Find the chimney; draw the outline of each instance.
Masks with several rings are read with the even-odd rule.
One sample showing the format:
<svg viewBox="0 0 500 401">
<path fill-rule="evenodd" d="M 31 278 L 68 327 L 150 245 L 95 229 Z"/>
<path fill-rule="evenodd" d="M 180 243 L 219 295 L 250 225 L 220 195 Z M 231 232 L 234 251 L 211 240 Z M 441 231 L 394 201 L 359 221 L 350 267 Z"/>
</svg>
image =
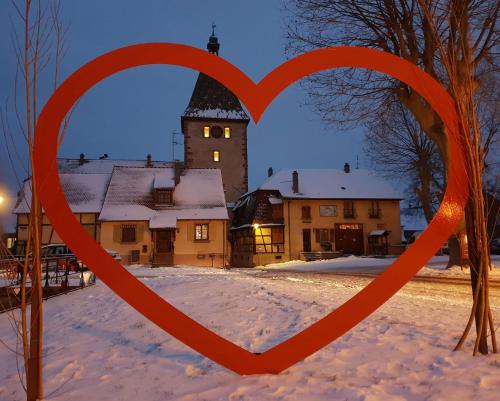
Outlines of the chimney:
<svg viewBox="0 0 500 401">
<path fill-rule="evenodd" d="M 81 152 L 79 159 L 79 165 L 83 165 L 86 161 L 85 159 L 85 155 L 82 153 Z"/>
<path fill-rule="evenodd" d="M 346 173 L 350 173 L 350 167 L 349 163 L 345 163 L 344 168 L 344 172 Z"/>
<path fill-rule="evenodd" d="M 174 179 L 175 185 L 178 185 L 180 181 L 180 177 L 182 173 L 183 167 L 183 162 L 179 161 L 174 161 Z"/>
<path fill-rule="evenodd" d="M 299 180 L 298 173 L 297 171 L 293 171 L 292 176 L 292 187 L 293 193 L 299 193 Z"/>
<path fill-rule="evenodd" d="M 268 177 L 271 177 L 273 174 L 273 169 L 274 168 L 270 167 L 268 169 Z"/>
<path fill-rule="evenodd" d="M 153 167 L 152 158 L 151 154 L 148 154 L 147 156 L 146 167 L 149 168 Z"/>
</svg>

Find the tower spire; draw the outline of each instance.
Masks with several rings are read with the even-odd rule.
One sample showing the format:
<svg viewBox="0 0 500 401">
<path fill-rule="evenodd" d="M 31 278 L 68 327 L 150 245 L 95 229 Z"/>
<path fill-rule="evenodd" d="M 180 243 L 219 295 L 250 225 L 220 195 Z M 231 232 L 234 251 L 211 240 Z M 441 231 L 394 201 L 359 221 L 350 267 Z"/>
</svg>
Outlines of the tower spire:
<svg viewBox="0 0 500 401">
<path fill-rule="evenodd" d="M 219 51 L 220 45 L 218 41 L 218 39 L 215 35 L 215 31 L 216 25 L 212 23 L 212 33 L 207 44 L 207 49 L 210 53 L 214 54 L 219 55 Z"/>
</svg>

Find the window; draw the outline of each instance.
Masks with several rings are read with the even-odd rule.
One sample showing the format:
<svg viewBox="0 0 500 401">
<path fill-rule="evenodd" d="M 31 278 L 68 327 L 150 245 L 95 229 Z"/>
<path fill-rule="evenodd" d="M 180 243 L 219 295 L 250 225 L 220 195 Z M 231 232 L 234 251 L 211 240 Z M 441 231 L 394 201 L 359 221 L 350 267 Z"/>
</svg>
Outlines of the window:
<svg viewBox="0 0 500 401">
<path fill-rule="evenodd" d="M 203 137 L 208 138 L 210 137 L 210 127 L 208 126 L 204 126 L 203 129 Z"/>
<path fill-rule="evenodd" d="M 284 253 L 284 229 L 282 228 L 260 227 L 255 229 L 255 253 Z"/>
<path fill-rule="evenodd" d="M 311 207 L 309 206 L 302 206 L 302 221 L 306 222 L 310 222 L 311 220 Z"/>
<path fill-rule="evenodd" d="M 217 150 L 216 149 L 213 153 L 213 161 L 215 162 L 219 162 L 220 160 L 220 152 Z"/>
<path fill-rule="evenodd" d="M 169 189 L 157 189 L 155 192 L 155 200 L 157 204 L 167 204 L 172 205 L 173 203 L 173 190 Z"/>
<path fill-rule="evenodd" d="M 369 217 L 372 218 L 378 218 L 381 216 L 381 212 L 378 200 L 372 200 L 371 202 L 371 206 L 368 211 L 369 213 Z"/>
<path fill-rule="evenodd" d="M 134 225 L 122 225 L 122 234 L 121 238 L 123 243 L 131 243 L 136 242 L 136 226 Z"/>
<path fill-rule="evenodd" d="M 351 200 L 345 200 L 344 203 L 344 218 L 354 218 L 355 216 L 354 202 Z"/>
<path fill-rule="evenodd" d="M 231 137 L 231 129 L 229 127 L 225 127 L 224 130 L 224 136 L 227 140 L 228 139 Z"/>
<path fill-rule="evenodd" d="M 337 206 L 335 205 L 321 205 L 319 209 L 320 215 L 322 217 L 335 217 L 337 214 Z"/>
<path fill-rule="evenodd" d="M 205 241 L 209 239 L 209 225 L 207 224 L 195 224 L 195 240 L 198 241 Z"/>
<path fill-rule="evenodd" d="M 335 230 L 326 228 L 324 229 L 315 229 L 315 236 L 316 242 L 320 243 L 323 242 L 334 242 L 334 231 Z"/>
</svg>

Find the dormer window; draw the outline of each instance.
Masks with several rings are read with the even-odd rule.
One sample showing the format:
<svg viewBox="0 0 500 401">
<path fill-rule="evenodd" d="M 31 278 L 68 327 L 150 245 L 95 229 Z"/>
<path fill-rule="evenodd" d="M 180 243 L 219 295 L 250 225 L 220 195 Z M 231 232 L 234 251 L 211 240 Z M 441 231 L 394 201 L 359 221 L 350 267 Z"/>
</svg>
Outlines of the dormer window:
<svg viewBox="0 0 500 401">
<path fill-rule="evenodd" d="M 156 189 L 155 192 L 155 203 L 158 204 L 173 205 L 173 189 Z"/>
</svg>

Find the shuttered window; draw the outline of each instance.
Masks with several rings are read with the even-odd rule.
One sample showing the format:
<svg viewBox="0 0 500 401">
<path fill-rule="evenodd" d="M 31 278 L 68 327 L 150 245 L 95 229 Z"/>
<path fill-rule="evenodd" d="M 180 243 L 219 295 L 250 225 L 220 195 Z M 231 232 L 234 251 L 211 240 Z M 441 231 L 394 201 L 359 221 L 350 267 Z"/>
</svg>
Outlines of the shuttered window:
<svg viewBox="0 0 500 401">
<path fill-rule="evenodd" d="M 136 226 L 134 225 L 122 225 L 122 229 L 121 242 L 124 243 L 132 243 L 136 242 Z"/>
<path fill-rule="evenodd" d="M 317 243 L 326 242 L 334 242 L 334 236 L 335 234 L 334 229 L 322 228 L 324 229 L 316 229 L 314 230 L 315 234 L 315 240 Z"/>
<path fill-rule="evenodd" d="M 302 220 L 305 221 L 310 221 L 311 219 L 311 207 L 309 206 L 302 206 Z"/>
</svg>

